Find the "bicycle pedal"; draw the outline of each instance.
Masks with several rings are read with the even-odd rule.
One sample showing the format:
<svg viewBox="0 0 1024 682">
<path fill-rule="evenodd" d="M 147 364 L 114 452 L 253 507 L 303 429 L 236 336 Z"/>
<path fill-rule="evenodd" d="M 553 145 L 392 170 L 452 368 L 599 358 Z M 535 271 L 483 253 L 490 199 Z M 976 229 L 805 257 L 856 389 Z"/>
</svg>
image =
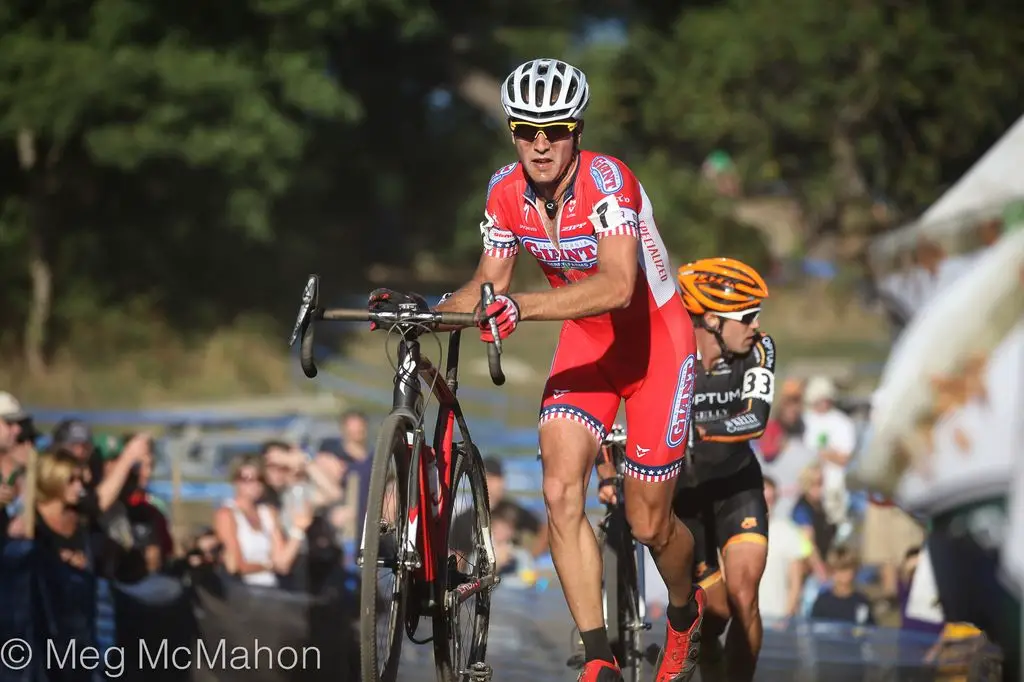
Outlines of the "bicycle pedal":
<svg viewBox="0 0 1024 682">
<path fill-rule="evenodd" d="M 467 682 L 491 682 L 493 675 L 493 670 L 489 665 L 483 662 L 476 662 L 470 668 L 465 674 L 463 679 Z"/>
</svg>

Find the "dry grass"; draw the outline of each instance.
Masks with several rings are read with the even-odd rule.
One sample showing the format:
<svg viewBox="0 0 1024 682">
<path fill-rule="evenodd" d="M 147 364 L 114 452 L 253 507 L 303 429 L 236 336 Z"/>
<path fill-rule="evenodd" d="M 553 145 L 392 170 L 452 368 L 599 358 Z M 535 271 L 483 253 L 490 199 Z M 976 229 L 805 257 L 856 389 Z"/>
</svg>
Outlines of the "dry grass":
<svg viewBox="0 0 1024 682">
<path fill-rule="evenodd" d="M 151 318 L 128 329 L 112 329 L 112 325 L 103 323 L 84 325 L 69 336 L 75 341 L 55 354 L 45 376 L 33 377 L 26 374 L 19 359 L 7 357 L 0 367 L 0 387 L 15 394 L 24 402 L 37 406 L 73 406 L 77 408 L 113 407 L 132 408 L 195 400 L 210 400 L 269 394 L 293 389 L 292 368 L 279 334 L 267 334 L 257 322 L 243 321 L 196 341 L 185 340 L 160 320 Z"/>
<path fill-rule="evenodd" d="M 822 355 L 829 355 L 829 347 L 837 343 L 863 343 L 867 345 L 888 343 L 889 331 L 885 317 L 878 312 L 866 309 L 863 305 L 822 282 L 811 282 L 798 288 L 773 289 L 771 298 L 766 303 L 762 319 L 762 327 L 777 337 L 818 346 Z"/>
<path fill-rule="evenodd" d="M 840 359 L 884 357 L 889 345 L 889 330 L 884 317 L 823 286 L 810 285 L 799 289 L 774 289 L 762 316 L 762 328 L 778 340 L 780 348 L 780 363 L 783 367 L 799 357 L 832 358 Z M 506 358 L 520 361 L 541 378 L 547 373 L 560 326 L 555 323 L 524 323 L 506 343 Z M 387 369 L 381 335 L 360 334 L 346 350 L 348 358 L 361 364 Z M 463 367 L 480 367 L 485 356 L 485 347 L 467 333 L 462 346 Z M 464 370 L 463 375 L 467 384 L 477 388 L 486 387 L 489 383 L 481 373 L 470 374 Z M 436 357 L 436 344 L 431 340 L 423 340 L 424 352 Z M 507 389 L 517 393 L 517 382 L 510 381 Z M 530 386 L 531 392 L 538 386 Z"/>
<path fill-rule="evenodd" d="M 29 405 L 85 408 L 102 407 L 150 407 L 192 401 L 209 401 L 295 392 L 295 359 L 289 356 L 280 333 L 264 321 L 242 320 L 199 339 L 187 340 L 160 319 L 131 308 L 125 311 L 99 313 L 69 335 L 75 341 L 55 354 L 45 377 L 27 377 L 19 357 L 7 357 L 0 367 L 0 390 L 9 390 Z M 824 361 L 883 358 L 888 346 L 888 330 L 884 319 L 822 285 L 811 285 L 798 289 L 776 289 L 763 315 L 762 326 L 776 337 L 780 348 L 780 370 L 785 372 L 790 363 L 810 357 Z M 559 324 L 524 324 L 506 344 L 505 365 L 510 382 L 500 390 L 514 400 L 529 402 L 523 423 L 535 420 L 535 406 L 555 347 Z M 345 350 L 346 357 L 364 367 L 360 379 L 383 389 L 389 384 L 390 367 L 383 352 L 383 335 L 359 332 Z M 486 348 L 467 332 L 462 348 L 461 382 L 464 388 L 495 390 L 486 374 Z M 435 358 L 436 345 L 424 338 L 424 351 Z"/>
</svg>

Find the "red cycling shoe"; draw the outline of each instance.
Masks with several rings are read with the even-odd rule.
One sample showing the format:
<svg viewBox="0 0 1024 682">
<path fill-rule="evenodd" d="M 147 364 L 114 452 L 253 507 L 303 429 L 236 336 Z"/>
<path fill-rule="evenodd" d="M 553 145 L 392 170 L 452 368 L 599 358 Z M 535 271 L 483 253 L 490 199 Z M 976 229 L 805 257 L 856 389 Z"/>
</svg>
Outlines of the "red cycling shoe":
<svg viewBox="0 0 1024 682">
<path fill-rule="evenodd" d="M 593 660 L 585 663 L 579 676 L 577 682 L 623 682 L 623 677 L 620 669 L 617 663 L 611 663 L 601 660 Z"/>
<path fill-rule="evenodd" d="M 667 625 L 666 643 L 662 655 L 655 682 L 688 682 L 693 676 L 697 668 L 700 650 L 700 632 L 706 604 L 706 596 L 704 590 L 696 585 L 694 595 L 698 610 L 697 618 L 687 631 L 681 632 L 672 629 L 671 625 Z"/>
</svg>

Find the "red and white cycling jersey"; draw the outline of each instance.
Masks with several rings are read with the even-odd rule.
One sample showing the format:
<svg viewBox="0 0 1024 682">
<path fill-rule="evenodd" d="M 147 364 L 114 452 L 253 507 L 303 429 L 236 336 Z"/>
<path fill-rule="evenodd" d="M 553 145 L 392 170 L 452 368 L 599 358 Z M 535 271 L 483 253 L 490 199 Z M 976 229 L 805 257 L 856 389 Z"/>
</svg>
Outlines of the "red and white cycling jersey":
<svg viewBox="0 0 1024 682">
<path fill-rule="evenodd" d="M 626 401 L 628 474 L 646 480 L 668 480 L 679 472 L 686 443 L 694 381 L 695 343 L 691 322 L 679 296 L 666 249 L 656 227 L 651 202 L 632 172 L 619 159 L 581 150 L 578 166 L 555 220 L 556 242 L 550 241 L 533 192 L 518 162 L 499 169 L 490 180 L 482 229 L 484 254 L 499 259 L 516 257 L 523 250 L 535 257 L 552 287 L 566 286 L 597 273 L 599 241 L 612 237 L 636 238 L 639 270 L 631 302 L 623 309 L 564 323 L 545 390 L 540 421 L 562 418 L 580 423 L 602 440 L 615 419 L 621 399 Z"/>
</svg>

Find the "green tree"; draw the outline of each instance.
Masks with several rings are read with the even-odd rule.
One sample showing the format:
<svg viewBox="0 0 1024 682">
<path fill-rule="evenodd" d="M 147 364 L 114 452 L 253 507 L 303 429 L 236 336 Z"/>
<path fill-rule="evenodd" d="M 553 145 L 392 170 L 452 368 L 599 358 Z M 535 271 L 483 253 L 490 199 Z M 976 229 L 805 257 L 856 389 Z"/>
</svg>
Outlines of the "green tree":
<svg viewBox="0 0 1024 682">
<path fill-rule="evenodd" d="M 148 195 L 151 210 L 162 207 L 177 214 L 179 233 L 199 214 L 219 207 L 224 225 L 238 229 L 240 238 L 266 239 L 271 233 L 269 216 L 273 200 L 286 192 L 308 140 L 306 125 L 309 120 L 350 120 L 359 114 L 358 104 L 328 73 L 327 38 L 346 20 L 360 17 L 363 5 L 339 0 L 238 0 L 214 3 L 195 1 L 164 4 L 130 0 L 96 0 L 84 4 L 44 0 L 32 3 L 3 3 L 0 10 L 0 140 L 15 143 L 18 165 L 4 199 L 5 243 L 24 247 L 32 292 L 23 343 L 30 371 L 43 370 L 43 351 L 54 283 L 51 263 L 62 239 L 75 231 L 102 181 L 118 176 L 132 191 Z M 163 243 L 164 216 L 152 215 L 135 229 L 146 231 L 152 244 Z M 194 182 L 175 183 L 174 175 L 190 173 Z"/>
<path fill-rule="evenodd" d="M 647 144 L 696 163 L 717 146 L 731 150 L 750 185 L 780 179 L 795 193 L 807 216 L 812 238 L 827 227 L 838 227 L 849 208 L 869 201 L 872 193 L 880 191 L 910 213 L 932 200 L 1007 128 L 1020 113 L 1019 83 L 1024 75 L 1024 62 L 1014 57 L 1024 52 L 1024 13 L 1020 6 L 991 2 L 973 6 L 951 0 L 919 4 L 852 2 L 835 4 L 798 0 L 765 3 L 754 0 L 730 0 L 681 11 L 667 33 L 658 26 L 636 25 L 626 67 L 635 77 L 636 130 L 642 130 Z"/>
</svg>

